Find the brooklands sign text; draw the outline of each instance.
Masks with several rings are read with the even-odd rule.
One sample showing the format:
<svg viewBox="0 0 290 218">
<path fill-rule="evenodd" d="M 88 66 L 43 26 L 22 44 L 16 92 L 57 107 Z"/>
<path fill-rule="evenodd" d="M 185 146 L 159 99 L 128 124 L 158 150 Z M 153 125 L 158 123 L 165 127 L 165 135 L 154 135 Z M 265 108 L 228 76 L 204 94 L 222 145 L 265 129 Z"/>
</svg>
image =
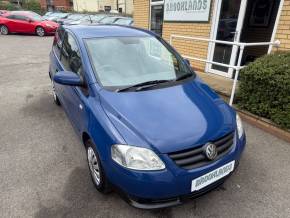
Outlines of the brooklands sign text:
<svg viewBox="0 0 290 218">
<path fill-rule="evenodd" d="M 164 9 L 164 20 L 167 21 L 188 21 L 195 22 L 208 21 L 209 19 L 210 8 L 211 0 L 165 0 Z"/>
</svg>

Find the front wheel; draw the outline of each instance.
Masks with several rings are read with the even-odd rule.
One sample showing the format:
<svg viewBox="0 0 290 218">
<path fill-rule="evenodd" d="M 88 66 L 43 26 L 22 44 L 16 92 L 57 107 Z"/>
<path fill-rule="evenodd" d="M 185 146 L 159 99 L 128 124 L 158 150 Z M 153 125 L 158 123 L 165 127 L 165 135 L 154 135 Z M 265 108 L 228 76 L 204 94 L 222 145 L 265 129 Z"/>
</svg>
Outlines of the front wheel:
<svg viewBox="0 0 290 218">
<path fill-rule="evenodd" d="M 42 37 L 45 35 L 45 31 L 44 28 L 40 27 L 37 27 L 36 30 L 36 34 L 41 37 Z"/>
<path fill-rule="evenodd" d="M 8 35 L 9 32 L 7 26 L 3 25 L 1 25 L 0 28 L 0 34 L 4 35 Z"/>
<path fill-rule="evenodd" d="M 88 164 L 92 180 L 97 190 L 102 193 L 107 193 L 111 191 L 111 189 L 109 181 L 107 179 L 101 163 L 100 158 L 95 146 L 91 140 L 88 140 L 86 143 L 87 157 Z"/>
<path fill-rule="evenodd" d="M 51 80 L 51 84 L 52 88 L 53 99 L 56 105 L 60 106 L 60 102 L 57 95 L 56 96 L 55 88 L 53 80 Z"/>
</svg>

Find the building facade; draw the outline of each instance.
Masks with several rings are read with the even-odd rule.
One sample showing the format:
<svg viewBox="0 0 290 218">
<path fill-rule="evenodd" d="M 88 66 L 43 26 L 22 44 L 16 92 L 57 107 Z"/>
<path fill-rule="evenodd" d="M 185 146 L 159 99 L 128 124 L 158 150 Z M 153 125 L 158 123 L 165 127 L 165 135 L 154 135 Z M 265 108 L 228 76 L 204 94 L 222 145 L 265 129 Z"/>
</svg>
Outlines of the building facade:
<svg viewBox="0 0 290 218">
<path fill-rule="evenodd" d="M 52 11 L 56 11 L 54 10 L 60 11 L 65 10 L 63 11 L 72 10 L 73 8 L 73 1 L 71 0 L 40 0 L 41 7 L 43 10 Z"/>
<path fill-rule="evenodd" d="M 222 44 L 211 41 L 194 40 L 186 37 L 195 37 L 212 40 L 218 40 L 233 43 L 240 43 L 273 42 L 279 39 L 280 43 L 279 49 L 271 45 L 245 47 L 241 63 L 244 65 L 267 53 L 277 51 L 290 51 L 290 0 L 134 0 L 134 18 L 135 26 L 151 30 L 160 35 L 169 42 L 183 55 L 190 58 L 193 67 L 199 71 L 212 73 L 227 77 L 232 78 L 235 71 L 231 68 L 223 66 L 219 66 L 212 63 L 220 63 L 230 65 L 236 65 L 240 49 L 239 45 L 226 44 Z M 207 63 L 191 58 L 193 57 L 207 60 Z"/>
<path fill-rule="evenodd" d="M 80 12 L 87 11 L 91 12 L 104 11 L 108 12 L 113 11 L 128 14 L 132 14 L 133 12 L 133 0 L 73 0 L 74 4 L 74 10 Z"/>
</svg>

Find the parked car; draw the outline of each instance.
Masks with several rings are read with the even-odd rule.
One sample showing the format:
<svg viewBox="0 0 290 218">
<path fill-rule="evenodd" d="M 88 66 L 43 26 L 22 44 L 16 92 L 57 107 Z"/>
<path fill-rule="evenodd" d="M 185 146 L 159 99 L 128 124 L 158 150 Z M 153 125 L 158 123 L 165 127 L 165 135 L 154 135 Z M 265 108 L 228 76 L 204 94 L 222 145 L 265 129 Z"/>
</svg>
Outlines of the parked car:
<svg viewBox="0 0 290 218">
<path fill-rule="evenodd" d="M 118 20 L 123 18 L 124 17 L 116 16 L 109 16 L 105 17 L 98 22 L 101 24 L 111 24 L 117 21 Z"/>
<path fill-rule="evenodd" d="M 70 25 L 80 25 L 95 24 L 97 23 L 102 19 L 108 15 L 103 14 L 99 14 L 97 15 L 89 15 L 82 18 L 76 21 L 73 21 L 68 24 Z"/>
<path fill-rule="evenodd" d="M 167 42 L 149 31 L 125 26 L 107 25 L 86 26 L 78 25 L 62 26 L 57 31 L 50 57 L 49 75 L 51 79 L 54 101 L 62 106 L 84 144 L 87 152 L 87 160 L 93 183 L 100 192 L 106 193 L 113 187 L 121 192 L 133 206 L 146 209 L 172 206 L 179 204 L 185 199 L 198 196 L 218 186 L 236 169 L 245 146 L 246 140 L 241 120 L 233 108 L 226 103 L 199 78 L 192 69 L 187 61 L 180 56 Z"/>
<path fill-rule="evenodd" d="M 129 26 L 133 26 L 133 22 L 134 23 L 132 18 L 119 18 L 121 19 L 117 19 L 114 23 L 115 24 Z"/>
<path fill-rule="evenodd" d="M 58 22 L 58 20 L 65 19 L 71 14 L 69 13 L 55 12 L 45 17 L 46 20 L 55 21 L 53 22 Z"/>
<path fill-rule="evenodd" d="M 108 16 L 105 14 L 97 14 L 95 15 L 91 15 L 91 19 L 92 23 L 99 23 L 99 21 Z"/>
<path fill-rule="evenodd" d="M 22 33 L 35 34 L 39 36 L 49 35 L 50 34 L 54 34 L 58 26 L 58 24 L 54 22 L 50 21 L 47 21 L 43 20 L 41 16 L 33 12 L 25 11 L 14 11 L 16 12 L 7 13 L 0 17 L 0 33 L 4 35 L 6 35 L 10 33 Z"/>
<path fill-rule="evenodd" d="M 46 19 L 54 14 L 54 12 L 47 12 L 43 15 L 43 19 Z"/>
<path fill-rule="evenodd" d="M 57 22 L 62 25 L 68 25 L 72 22 L 81 20 L 82 19 L 89 19 L 89 16 L 86 14 L 71 14 L 67 17 L 62 19 L 58 19 Z"/>
<path fill-rule="evenodd" d="M 0 16 L 1 16 L 6 13 L 8 13 L 8 11 L 6 10 L 0 10 Z"/>
</svg>

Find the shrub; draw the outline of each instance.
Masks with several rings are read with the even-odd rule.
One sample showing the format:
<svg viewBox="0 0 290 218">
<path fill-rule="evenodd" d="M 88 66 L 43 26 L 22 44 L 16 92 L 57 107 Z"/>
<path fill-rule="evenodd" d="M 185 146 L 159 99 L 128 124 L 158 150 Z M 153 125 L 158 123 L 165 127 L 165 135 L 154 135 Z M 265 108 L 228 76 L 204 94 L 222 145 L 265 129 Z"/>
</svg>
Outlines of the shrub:
<svg viewBox="0 0 290 218">
<path fill-rule="evenodd" d="M 0 10 L 18 10 L 19 8 L 18 6 L 13 4 L 14 3 L 3 1 L 0 0 Z"/>
<path fill-rule="evenodd" d="M 277 53 L 275 54 L 267 55 L 257 59 L 257 60 L 249 65 L 241 71 L 240 77 L 239 90 L 237 94 L 238 105 L 239 107 L 255 114 L 269 119 L 283 128 L 290 129 L 290 53 Z"/>
<path fill-rule="evenodd" d="M 37 12 L 35 13 L 41 14 L 42 10 L 41 12 L 41 6 L 39 1 L 37 0 L 26 0 L 25 2 L 24 0 L 23 7 L 23 8 L 27 10 Z"/>
</svg>

